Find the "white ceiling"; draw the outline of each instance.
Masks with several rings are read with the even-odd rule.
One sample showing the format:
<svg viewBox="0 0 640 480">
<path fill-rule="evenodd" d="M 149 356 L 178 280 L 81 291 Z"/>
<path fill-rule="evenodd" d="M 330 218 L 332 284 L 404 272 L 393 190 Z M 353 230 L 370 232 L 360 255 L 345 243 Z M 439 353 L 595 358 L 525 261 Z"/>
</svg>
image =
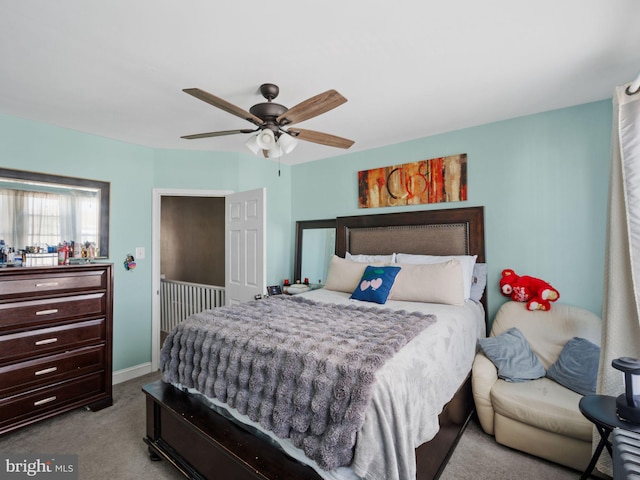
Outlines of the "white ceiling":
<svg viewBox="0 0 640 480">
<path fill-rule="evenodd" d="M 640 70 L 640 0 L 542 0 L 526 2 L 518 0 L 397 0 L 393 2 L 329 0 L 311 2 L 280 0 L 276 2 L 192 0 L 32 0 L 20 1 L 0 0 L 0 112 L 140 145 L 161 148 L 250 152 L 244 145 L 246 134 L 186 141 L 180 135 L 253 127 L 249 123 L 181 92 L 183 88 L 199 87 L 247 110 L 263 100 L 258 91 L 260 83 L 275 83 L 281 88 L 277 102 L 289 107 L 333 87 L 348 99 L 346 104 L 297 126 L 354 139 L 355 143 L 347 152 L 360 151 L 452 130 L 612 97 L 614 86 L 631 82 Z M 344 154 L 344 150 L 301 141 L 293 153 L 282 158 L 283 163 L 295 164 Z"/>
</svg>

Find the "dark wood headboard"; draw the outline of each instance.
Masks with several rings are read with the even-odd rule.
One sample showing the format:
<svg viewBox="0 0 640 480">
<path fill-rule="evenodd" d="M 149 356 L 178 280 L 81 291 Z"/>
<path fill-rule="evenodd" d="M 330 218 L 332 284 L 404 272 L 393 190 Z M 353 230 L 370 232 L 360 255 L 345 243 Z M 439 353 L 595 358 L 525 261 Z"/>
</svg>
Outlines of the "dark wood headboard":
<svg viewBox="0 0 640 480">
<path fill-rule="evenodd" d="M 375 254 L 406 253 L 440 255 L 478 255 L 477 262 L 485 263 L 484 226 L 484 206 L 452 209 L 420 211 L 343 217 L 337 217 L 336 246 L 336 254 L 344 258 L 347 251 L 354 254 L 360 253 Z"/>
<path fill-rule="evenodd" d="M 383 214 L 338 217 L 336 221 L 336 254 L 344 258 L 346 253 L 380 255 L 396 253 L 403 253 L 433 255 L 477 255 L 477 263 L 485 263 L 484 206 L 463 208 L 417 211 Z M 486 290 L 482 302 L 487 316 Z"/>
</svg>

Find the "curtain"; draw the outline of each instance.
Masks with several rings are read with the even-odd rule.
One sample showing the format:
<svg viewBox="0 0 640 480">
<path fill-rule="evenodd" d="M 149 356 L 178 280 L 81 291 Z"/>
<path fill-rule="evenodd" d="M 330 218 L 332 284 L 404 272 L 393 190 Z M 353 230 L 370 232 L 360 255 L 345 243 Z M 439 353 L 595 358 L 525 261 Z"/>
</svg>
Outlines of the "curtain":
<svg viewBox="0 0 640 480">
<path fill-rule="evenodd" d="M 630 95 L 625 87 L 616 87 L 613 100 L 612 150 L 607 237 L 603 307 L 602 347 L 597 390 L 599 394 L 617 396 L 624 392 L 623 374 L 611 367 L 612 360 L 624 356 L 640 358 L 640 92 Z M 598 470 L 611 475 L 611 464 L 609 456 L 603 453 L 597 466 Z M 599 440 L 599 435 L 594 432 L 594 446 Z"/>
<path fill-rule="evenodd" d="M 15 223 L 15 200 L 11 192 L 0 188 L 0 240 L 4 240 L 5 244 L 9 246 L 14 246 L 14 233 L 16 228 Z"/>
<path fill-rule="evenodd" d="M 82 192 L 65 194 L 7 189 L 0 189 L 0 239 L 4 239 L 6 246 L 13 247 L 17 251 L 28 246 L 38 246 L 42 247 L 58 245 L 61 241 L 92 242 L 97 242 L 97 235 L 99 220 L 98 198 L 94 195 L 88 195 Z"/>
</svg>

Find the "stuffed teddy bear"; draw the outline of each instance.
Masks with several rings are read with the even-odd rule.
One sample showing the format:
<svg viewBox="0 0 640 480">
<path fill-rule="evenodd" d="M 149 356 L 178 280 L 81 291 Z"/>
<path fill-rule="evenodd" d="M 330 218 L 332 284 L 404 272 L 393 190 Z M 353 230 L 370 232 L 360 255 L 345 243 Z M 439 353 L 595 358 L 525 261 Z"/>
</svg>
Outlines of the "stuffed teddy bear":
<svg viewBox="0 0 640 480">
<path fill-rule="evenodd" d="M 532 311 L 539 310 L 548 311 L 551 307 L 550 302 L 555 302 L 560 296 L 559 292 L 547 282 L 538 278 L 527 276 L 520 276 L 510 269 L 506 269 L 502 271 L 502 277 L 500 281 L 500 287 L 502 294 L 511 298 L 511 300 L 519 302 L 527 302 L 526 308 Z"/>
</svg>

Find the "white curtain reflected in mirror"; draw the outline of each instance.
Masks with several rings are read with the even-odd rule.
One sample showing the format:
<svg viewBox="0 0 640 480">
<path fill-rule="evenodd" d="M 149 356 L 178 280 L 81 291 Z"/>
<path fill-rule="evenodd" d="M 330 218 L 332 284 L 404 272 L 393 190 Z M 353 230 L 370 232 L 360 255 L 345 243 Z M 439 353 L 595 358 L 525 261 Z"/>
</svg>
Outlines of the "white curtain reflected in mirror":
<svg viewBox="0 0 640 480">
<path fill-rule="evenodd" d="M 335 251 L 335 242 L 336 232 L 334 228 L 305 229 L 302 236 L 302 244 L 301 281 L 308 277 L 310 283 L 315 284 L 324 284 L 326 280 L 329 265 L 331 258 Z"/>
<path fill-rule="evenodd" d="M 4 219 L 0 227 L 0 237 L 4 240 L 6 245 L 17 248 L 57 246 L 61 241 L 71 241 L 98 244 L 99 234 L 100 192 L 96 189 L 67 188 L 30 184 L 29 191 L 22 190 L 19 185 L 0 178 L 0 217 Z M 42 189 L 47 191 L 37 191 L 38 187 Z"/>
<path fill-rule="evenodd" d="M 16 253 L 23 251 L 35 253 L 51 251 L 63 243 L 67 245 L 84 246 L 92 249 L 97 257 L 108 258 L 109 232 L 109 208 L 110 186 L 109 182 L 0 168 L 0 242 L 5 253 L 11 251 Z"/>
</svg>

